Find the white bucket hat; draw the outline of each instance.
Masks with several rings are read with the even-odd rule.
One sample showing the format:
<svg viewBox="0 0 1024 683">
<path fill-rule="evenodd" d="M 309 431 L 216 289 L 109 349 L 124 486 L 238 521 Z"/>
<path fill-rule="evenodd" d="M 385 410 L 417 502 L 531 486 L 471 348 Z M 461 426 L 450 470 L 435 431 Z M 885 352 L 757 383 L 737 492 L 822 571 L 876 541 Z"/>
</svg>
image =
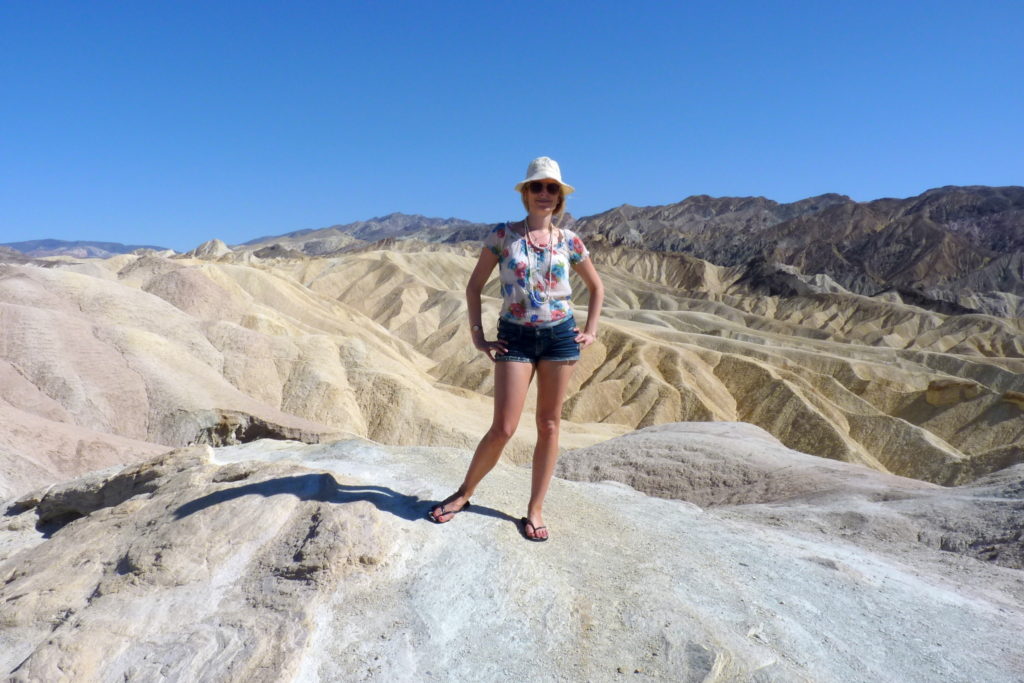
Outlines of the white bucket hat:
<svg viewBox="0 0 1024 683">
<path fill-rule="evenodd" d="M 550 179 L 558 182 L 562 187 L 563 191 L 563 195 L 568 195 L 574 192 L 575 188 L 563 182 L 561 178 L 560 168 L 557 162 L 550 158 L 545 156 L 541 156 L 531 161 L 526 172 L 526 178 L 522 181 L 516 184 L 514 188 L 516 192 L 521 192 L 523 187 L 528 183 L 535 180 L 541 180 Z"/>
</svg>

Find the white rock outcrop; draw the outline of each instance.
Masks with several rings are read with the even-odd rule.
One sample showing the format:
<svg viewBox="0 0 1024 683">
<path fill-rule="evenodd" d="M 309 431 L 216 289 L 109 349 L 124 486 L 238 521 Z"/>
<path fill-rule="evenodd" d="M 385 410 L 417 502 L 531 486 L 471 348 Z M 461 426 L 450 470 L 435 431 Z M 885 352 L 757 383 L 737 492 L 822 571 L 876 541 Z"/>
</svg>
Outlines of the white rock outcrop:
<svg viewBox="0 0 1024 683">
<path fill-rule="evenodd" d="M 881 506 L 899 502 L 903 516 L 926 515 L 943 500 L 972 499 L 956 524 L 968 536 L 984 515 L 1002 515 L 1005 532 L 1020 534 L 1024 467 L 1009 468 L 986 484 L 950 489 L 885 475 L 851 464 L 827 463 L 785 495 L 772 485 L 763 503 L 753 490 L 770 466 L 808 473 L 809 459 L 747 425 L 676 425 L 646 436 L 685 471 L 709 470 L 719 487 L 739 489 L 735 504 L 720 490 L 712 507 L 651 497 L 619 483 L 554 480 L 544 515 L 553 539 L 544 544 L 525 542 L 516 529 L 529 493 L 529 471 L 501 463 L 479 489 L 469 510 L 440 527 L 423 518 L 430 502 L 446 496 L 460 480 L 470 454 L 466 450 L 381 446 L 360 440 L 314 445 L 269 440 L 213 450 L 199 446 L 52 487 L 9 505 L 0 528 L 0 670 L 13 680 L 613 680 L 622 674 L 673 681 L 1019 681 L 1024 675 L 1024 572 L 926 543 L 893 543 L 840 529 L 884 529 L 893 513 Z M 642 447 L 631 449 L 637 471 L 653 464 Z"/>
</svg>

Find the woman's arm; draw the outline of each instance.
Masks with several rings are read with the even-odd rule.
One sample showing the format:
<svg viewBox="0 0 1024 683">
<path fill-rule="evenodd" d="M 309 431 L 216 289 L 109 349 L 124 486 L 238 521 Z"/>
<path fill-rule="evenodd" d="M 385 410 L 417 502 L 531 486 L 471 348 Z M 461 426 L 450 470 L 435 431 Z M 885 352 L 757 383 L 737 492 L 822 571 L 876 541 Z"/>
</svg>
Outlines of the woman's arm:
<svg viewBox="0 0 1024 683">
<path fill-rule="evenodd" d="M 493 350 L 498 349 L 503 353 L 508 350 L 500 340 L 493 342 L 486 342 L 482 327 L 481 293 L 495 267 L 499 261 L 498 257 L 487 247 L 483 247 L 477 261 L 466 288 L 466 300 L 471 334 L 474 347 L 484 352 L 494 361 Z M 480 326 L 479 331 L 473 331 L 473 326 Z"/>
<path fill-rule="evenodd" d="M 574 271 L 581 277 L 587 287 L 589 294 L 588 314 L 585 329 L 576 336 L 575 340 L 584 347 L 588 346 L 596 340 L 598 327 L 604 296 L 604 289 L 603 284 L 590 258 L 586 258 L 573 266 Z"/>
</svg>

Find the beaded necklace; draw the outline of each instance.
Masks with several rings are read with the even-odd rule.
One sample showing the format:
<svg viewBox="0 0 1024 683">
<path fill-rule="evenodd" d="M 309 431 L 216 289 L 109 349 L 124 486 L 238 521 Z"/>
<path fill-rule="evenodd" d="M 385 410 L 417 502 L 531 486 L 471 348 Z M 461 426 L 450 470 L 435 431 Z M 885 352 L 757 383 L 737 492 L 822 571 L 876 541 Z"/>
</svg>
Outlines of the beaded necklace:
<svg viewBox="0 0 1024 683">
<path fill-rule="evenodd" d="M 524 230 L 525 234 L 524 247 L 527 257 L 527 276 L 528 292 L 532 306 L 536 308 L 540 307 L 550 299 L 548 288 L 550 280 L 551 266 L 553 258 L 552 249 L 553 233 L 549 226 L 549 239 L 547 245 L 547 272 L 543 282 L 538 284 L 536 289 L 533 285 L 533 274 L 536 269 L 535 265 L 534 244 L 530 236 L 530 227 L 527 219 L 524 219 Z M 542 283 L 544 287 L 543 293 L 539 291 Z"/>
</svg>

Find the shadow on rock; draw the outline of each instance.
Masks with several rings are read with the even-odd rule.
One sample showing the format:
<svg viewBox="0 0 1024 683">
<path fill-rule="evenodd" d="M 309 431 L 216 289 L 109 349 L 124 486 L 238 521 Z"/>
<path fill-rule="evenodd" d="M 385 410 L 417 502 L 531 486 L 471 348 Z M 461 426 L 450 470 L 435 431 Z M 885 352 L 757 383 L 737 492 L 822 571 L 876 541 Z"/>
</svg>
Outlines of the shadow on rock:
<svg viewBox="0 0 1024 683">
<path fill-rule="evenodd" d="M 368 485 L 340 485 L 330 474 L 320 473 L 277 478 L 220 490 L 198 498 L 182 505 L 174 513 L 176 519 L 181 519 L 212 506 L 249 495 L 260 495 L 266 497 L 278 495 L 292 495 L 302 500 L 312 500 L 321 502 L 342 504 L 360 501 L 369 502 L 380 510 L 409 521 L 426 520 L 428 511 L 440 503 L 439 501 L 428 501 L 418 497 L 399 493 L 387 487 Z M 473 504 L 467 512 L 515 522 L 516 518 L 494 509 Z"/>
<path fill-rule="evenodd" d="M 405 495 L 386 487 L 367 485 L 363 486 L 338 484 L 330 474 L 322 473 L 277 478 L 220 490 L 201 497 L 184 504 L 175 511 L 175 519 L 181 519 L 212 506 L 249 495 L 260 495 L 266 497 L 281 495 L 291 495 L 300 499 L 342 504 L 359 501 L 369 502 L 382 511 L 390 513 L 407 520 L 422 519 L 428 502 L 415 496 Z"/>
</svg>

